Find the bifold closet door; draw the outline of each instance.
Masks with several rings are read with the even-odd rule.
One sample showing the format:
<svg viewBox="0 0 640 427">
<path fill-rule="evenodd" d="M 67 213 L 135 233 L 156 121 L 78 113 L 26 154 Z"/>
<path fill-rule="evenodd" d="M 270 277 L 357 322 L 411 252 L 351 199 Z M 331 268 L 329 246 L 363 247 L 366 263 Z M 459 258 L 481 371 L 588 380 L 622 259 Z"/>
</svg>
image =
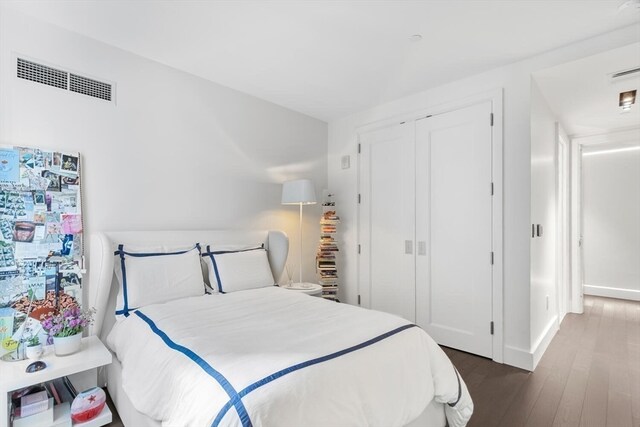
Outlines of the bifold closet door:
<svg viewBox="0 0 640 427">
<path fill-rule="evenodd" d="M 417 322 L 440 344 L 487 357 L 492 357 L 491 319 L 492 315 L 492 221 L 491 169 L 492 161 L 491 103 L 487 102 L 466 108 L 418 120 L 415 127 L 416 153 L 415 163 L 416 177 L 416 238 L 418 249 L 416 259 L 416 308 Z"/>
<path fill-rule="evenodd" d="M 399 315 L 415 323 L 415 263 L 413 246 L 415 227 L 414 148 L 414 127 L 412 122 L 393 126 L 360 135 L 360 221 L 359 289 L 362 306 Z"/>
</svg>

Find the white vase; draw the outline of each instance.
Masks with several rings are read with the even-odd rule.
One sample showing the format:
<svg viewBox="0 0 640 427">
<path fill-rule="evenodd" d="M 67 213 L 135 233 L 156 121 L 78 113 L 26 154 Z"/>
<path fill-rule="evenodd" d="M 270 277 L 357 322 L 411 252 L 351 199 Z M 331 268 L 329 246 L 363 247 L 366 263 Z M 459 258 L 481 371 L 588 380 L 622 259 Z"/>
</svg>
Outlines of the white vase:
<svg viewBox="0 0 640 427">
<path fill-rule="evenodd" d="M 29 360 L 30 359 L 36 360 L 40 358 L 43 352 L 42 344 L 39 344 L 31 346 L 27 346 L 25 350 L 26 356 Z"/>
<path fill-rule="evenodd" d="M 63 337 L 53 337 L 54 348 L 56 356 L 64 356 L 72 354 L 80 350 L 81 344 L 82 332 L 71 336 Z"/>
</svg>

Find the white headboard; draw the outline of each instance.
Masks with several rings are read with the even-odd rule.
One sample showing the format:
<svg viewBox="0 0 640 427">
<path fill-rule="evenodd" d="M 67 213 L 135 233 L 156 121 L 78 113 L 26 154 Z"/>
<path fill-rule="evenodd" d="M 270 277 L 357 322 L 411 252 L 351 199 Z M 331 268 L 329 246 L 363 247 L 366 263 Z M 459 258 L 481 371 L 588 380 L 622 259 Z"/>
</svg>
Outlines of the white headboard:
<svg viewBox="0 0 640 427">
<path fill-rule="evenodd" d="M 285 233 L 280 231 L 233 231 L 191 230 L 189 231 L 145 231 L 123 232 L 103 232 L 91 234 L 89 241 L 90 247 L 88 299 L 89 306 L 96 309 L 96 316 L 94 325 L 90 328 L 90 335 L 98 335 L 102 340 L 109 333 L 115 322 L 115 303 L 119 285 L 114 274 L 114 254 L 119 244 L 142 246 L 154 246 L 158 245 L 175 246 L 186 246 L 198 243 L 204 248 L 209 244 L 213 247 L 236 246 L 248 246 L 263 243 L 268 251 L 268 256 L 274 279 L 278 280 L 282 274 L 287 259 L 289 242 Z"/>
</svg>

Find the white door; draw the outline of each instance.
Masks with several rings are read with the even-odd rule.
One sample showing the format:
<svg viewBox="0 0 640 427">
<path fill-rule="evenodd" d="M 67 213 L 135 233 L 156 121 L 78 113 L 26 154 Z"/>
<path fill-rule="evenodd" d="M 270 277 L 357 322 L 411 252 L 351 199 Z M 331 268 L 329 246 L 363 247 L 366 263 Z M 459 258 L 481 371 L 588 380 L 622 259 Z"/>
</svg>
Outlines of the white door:
<svg viewBox="0 0 640 427">
<path fill-rule="evenodd" d="M 360 157 L 360 226 L 359 289 L 362 306 L 399 315 L 415 323 L 415 281 L 414 250 L 413 246 L 415 219 L 413 160 L 414 156 L 414 134 L 413 123 L 404 123 L 360 135 L 361 152 Z"/>
<path fill-rule="evenodd" d="M 487 357 L 492 357 L 492 168 L 492 154 L 491 103 L 488 102 L 416 121 L 416 160 L 416 237 L 418 250 L 416 260 L 416 288 L 417 322 L 440 344 Z"/>
</svg>

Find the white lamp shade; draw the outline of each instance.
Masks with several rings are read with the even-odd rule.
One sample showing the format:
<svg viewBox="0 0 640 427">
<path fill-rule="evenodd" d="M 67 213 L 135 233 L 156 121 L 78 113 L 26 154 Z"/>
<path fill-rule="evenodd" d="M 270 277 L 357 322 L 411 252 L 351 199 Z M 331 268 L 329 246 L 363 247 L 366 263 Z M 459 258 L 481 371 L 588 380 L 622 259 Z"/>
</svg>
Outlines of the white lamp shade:
<svg viewBox="0 0 640 427">
<path fill-rule="evenodd" d="M 288 181 L 283 183 L 282 198 L 281 204 L 316 204 L 316 198 L 314 186 L 311 180 L 305 179 L 297 180 Z"/>
</svg>

